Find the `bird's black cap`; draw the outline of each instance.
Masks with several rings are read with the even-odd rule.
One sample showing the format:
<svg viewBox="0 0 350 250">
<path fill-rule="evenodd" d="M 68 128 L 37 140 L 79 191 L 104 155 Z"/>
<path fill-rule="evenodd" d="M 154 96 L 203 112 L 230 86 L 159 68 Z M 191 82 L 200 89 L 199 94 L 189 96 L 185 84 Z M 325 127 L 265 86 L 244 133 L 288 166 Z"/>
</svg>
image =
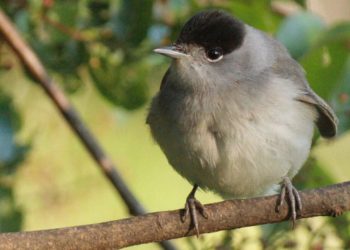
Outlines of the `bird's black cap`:
<svg viewBox="0 0 350 250">
<path fill-rule="evenodd" d="M 244 24 L 240 21 L 234 18 L 229 14 L 223 11 L 216 10 L 199 12 L 186 22 L 175 44 L 194 44 L 202 46 L 207 50 L 216 47 L 221 47 L 224 53 L 227 54 L 240 47 L 243 41 L 245 33 Z"/>
</svg>

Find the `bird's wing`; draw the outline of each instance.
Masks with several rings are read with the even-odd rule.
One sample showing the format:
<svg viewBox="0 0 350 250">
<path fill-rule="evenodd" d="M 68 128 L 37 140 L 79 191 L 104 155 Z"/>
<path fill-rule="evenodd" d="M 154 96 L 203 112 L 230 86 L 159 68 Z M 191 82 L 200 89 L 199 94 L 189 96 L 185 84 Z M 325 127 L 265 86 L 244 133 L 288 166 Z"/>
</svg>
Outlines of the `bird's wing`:
<svg viewBox="0 0 350 250">
<path fill-rule="evenodd" d="M 311 89 L 305 77 L 305 73 L 301 66 L 295 61 L 289 57 L 284 57 L 282 58 L 278 58 L 273 68 L 274 68 L 275 73 L 283 76 L 295 83 L 301 91 L 299 95 L 296 100 L 300 101 L 306 104 L 314 106 L 316 108 L 318 115 L 316 122 L 316 124 L 320 132 L 321 136 L 328 138 L 336 136 L 337 130 L 338 120 L 334 112 L 330 106 L 320 97 Z"/>
<path fill-rule="evenodd" d="M 170 70 L 170 69 L 169 67 L 165 74 L 161 82 L 160 86 L 160 90 L 162 90 L 165 86 L 169 76 Z"/>
<path fill-rule="evenodd" d="M 327 103 L 314 92 L 311 88 L 307 86 L 305 90 L 301 94 L 301 95 L 296 98 L 297 100 L 307 104 L 313 105 L 316 109 L 318 113 L 318 117 L 316 123 L 321 135 L 324 137 L 328 138 L 333 137 L 335 136 L 337 132 L 337 128 L 338 120 L 334 112 Z"/>
</svg>

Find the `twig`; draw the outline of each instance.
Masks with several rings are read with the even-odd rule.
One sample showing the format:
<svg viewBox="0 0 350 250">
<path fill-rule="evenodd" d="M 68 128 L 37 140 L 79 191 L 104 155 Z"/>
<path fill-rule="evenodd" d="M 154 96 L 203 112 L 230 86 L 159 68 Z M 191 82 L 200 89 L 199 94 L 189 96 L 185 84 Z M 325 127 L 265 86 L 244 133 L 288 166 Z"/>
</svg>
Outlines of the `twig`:
<svg viewBox="0 0 350 250">
<path fill-rule="evenodd" d="M 0 33 L 6 41 L 15 52 L 23 64 L 52 100 L 67 122 L 80 139 L 103 172 L 117 190 L 127 206 L 131 215 L 136 215 L 145 214 L 146 211 L 131 192 L 112 162 L 99 145 L 97 141 L 85 126 L 74 108 L 64 94 L 48 75 L 43 65 L 35 54 L 21 37 L 11 22 L 3 11 L 0 9 Z M 168 242 L 162 242 L 163 249 L 176 249 L 173 245 Z"/>
<path fill-rule="evenodd" d="M 65 34 L 73 39 L 77 41 L 88 41 L 88 40 L 83 34 L 80 30 L 76 30 L 61 23 L 52 19 L 45 14 L 47 13 L 43 13 L 42 15 L 43 21 L 60 31 L 61 33 Z"/>
<path fill-rule="evenodd" d="M 14 233 L 8 233 L 0 234 L 0 249 L 4 250 L 13 249 L 105 249 L 120 248 L 140 244 L 165 240 L 194 235 L 196 233 L 193 229 L 189 229 L 190 225 L 189 219 L 182 224 L 180 217 L 182 210 L 173 210 L 175 211 L 158 212 L 126 219 L 90 225 L 50 230 Z M 232 200 L 206 205 L 206 210 L 210 216 L 207 220 L 199 216 L 199 229 L 201 233 L 206 233 L 269 223 L 274 223 L 286 220 L 289 216 L 286 204 L 279 213 L 275 212 L 275 206 L 277 202 L 278 196 L 265 197 L 243 200 Z M 347 182 L 322 188 L 300 192 L 301 198 L 303 202 L 303 209 L 298 218 L 304 218 L 329 215 L 334 216 L 350 210 L 350 182 Z"/>
</svg>

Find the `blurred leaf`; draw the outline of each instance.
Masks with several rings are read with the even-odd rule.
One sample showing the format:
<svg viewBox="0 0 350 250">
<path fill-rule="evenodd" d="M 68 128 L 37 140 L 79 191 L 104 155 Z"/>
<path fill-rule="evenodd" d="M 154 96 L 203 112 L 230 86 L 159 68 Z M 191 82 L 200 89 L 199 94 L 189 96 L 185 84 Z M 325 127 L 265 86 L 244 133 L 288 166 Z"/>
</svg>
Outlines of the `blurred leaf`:
<svg viewBox="0 0 350 250">
<path fill-rule="evenodd" d="M 338 87 L 334 92 L 332 97 L 331 99 L 331 103 L 339 119 L 338 132 L 340 134 L 350 129 L 350 57 L 348 57 L 346 65 L 344 71 L 341 75 L 343 77 L 339 80 Z"/>
<path fill-rule="evenodd" d="M 300 171 L 293 180 L 293 182 L 297 188 L 301 190 L 308 189 L 316 188 L 318 187 L 330 185 L 336 182 L 334 178 L 330 173 L 325 170 L 329 168 L 324 167 L 316 158 L 310 157 L 309 158 Z"/>
<path fill-rule="evenodd" d="M 344 249 L 349 249 L 350 245 L 350 216 L 348 213 L 340 216 L 334 217 L 328 217 L 328 222 L 334 226 L 334 229 L 339 237 L 344 243 L 345 244 Z"/>
<path fill-rule="evenodd" d="M 174 12 L 176 14 L 183 14 L 185 10 L 189 8 L 189 3 L 192 7 L 192 8 L 196 9 L 200 8 L 198 2 L 199 1 L 189 0 L 191 1 L 183 0 L 169 0 L 169 7 L 173 13 Z"/>
<path fill-rule="evenodd" d="M 300 5 L 305 7 L 306 5 L 306 1 L 304 0 L 293 0 Z"/>
<path fill-rule="evenodd" d="M 37 12 L 21 11 L 16 16 L 16 24 L 27 37 L 27 39 L 42 61 L 45 66 L 56 73 L 62 75 L 64 80 L 63 84 L 64 88 L 70 92 L 74 92 L 81 85 L 77 71 L 79 67 L 86 63 L 88 59 L 88 55 L 85 42 L 76 40 L 72 35 L 75 29 L 79 30 L 79 26 L 82 24 L 79 12 L 79 2 L 63 1 L 54 1 L 48 8 L 43 9 L 42 3 L 35 2 L 31 2 L 31 8 Z M 25 71 L 29 78 L 33 79 L 29 72 Z M 48 22 L 45 18 L 49 20 Z"/>
<path fill-rule="evenodd" d="M 334 90 L 338 87 L 339 83 L 343 77 L 344 73 L 345 65 L 347 61 L 349 54 L 349 50 L 345 45 L 344 41 L 336 41 L 328 43 L 327 45 L 321 47 L 317 46 L 315 47 L 307 54 L 302 58 L 301 62 L 304 68 L 307 73 L 307 77 L 310 83 L 310 84 L 317 94 L 326 99 L 329 99 L 332 95 Z"/>
<path fill-rule="evenodd" d="M 230 1 L 227 5 L 223 5 L 238 18 L 250 25 L 254 27 L 265 31 L 269 33 L 275 33 L 282 18 L 272 11 L 271 7 L 270 0 L 254 1 L 246 1 L 240 0 L 238 1 Z"/>
<path fill-rule="evenodd" d="M 73 29 L 78 27 L 79 16 L 78 13 L 79 1 L 60 0 L 62 1 L 55 1 L 52 6 L 46 14 L 50 19 L 58 23 L 63 27 L 73 28 Z M 49 35 L 49 40 L 56 44 L 62 43 L 67 41 L 70 37 L 65 33 L 50 24 L 45 22 L 45 27 Z"/>
<path fill-rule="evenodd" d="M 350 36 L 350 23 L 348 22 L 346 23 L 341 23 L 335 26 L 330 28 L 325 32 L 322 34 L 318 40 L 318 45 L 321 46 L 331 42 L 340 41 L 340 42 L 345 41 L 349 42 Z"/>
<path fill-rule="evenodd" d="M 290 230 L 290 222 L 287 221 L 285 222 L 274 224 L 268 224 L 260 226 L 262 230 L 261 240 L 262 244 L 265 248 L 263 249 L 268 249 L 271 248 L 272 250 L 277 241 L 287 241 L 288 237 L 288 233 L 287 235 L 288 230 Z"/>
<path fill-rule="evenodd" d="M 16 13 L 17 12 L 22 10 L 26 8 L 27 8 L 28 2 L 27 4 L 27 0 L 3 0 L 1 1 L 0 2 L 0 7 L 6 12 L 10 13 L 11 15 L 15 15 Z"/>
<path fill-rule="evenodd" d="M 21 124 L 20 118 L 13 105 L 12 102 L 11 98 L 7 95 L 0 89 L 0 119 L 2 119 L 8 123 L 9 123 L 12 128 L 13 131 L 17 131 L 20 128 Z"/>
<path fill-rule="evenodd" d="M 234 239 L 233 230 L 228 230 L 226 231 L 225 231 L 221 241 L 220 240 L 219 244 L 216 244 L 215 249 L 218 250 L 226 250 L 233 249 L 233 245 Z"/>
<path fill-rule="evenodd" d="M 12 186 L 9 185 L 5 186 L 2 183 L 2 179 L 6 176 L 13 174 L 16 169 L 16 165 L 23 159 L 25 152 L 24 147 L 16 143 L 14 138 L 15 136 L 15 132 L 20 128 L 20 121 L 17 113 L 12 104 L 10 97 L 4 94 L 0 88 L 0 161 L 0 231 L 4 232 L 15 231 L 19 231 L 21 227 L 22 215 L 20 211 L 15 208 Z"/>
<path fill-rule="evenodd" d="M 64 80 L 62 83 L 65 89 L 69 91 L 69 92 L 73 92 L 79 88 L 81 84 L 80 80 L 78 73 L 78 68 L 83 65 L 88 61 L 88 53 L 84 43 L 70 39 L 64 42 L 55 44 L 44 44 L 40 41 L 32 41 L 32 45 L 45 65 L 51 70 L 58 74 L 60 74 Z"/>
<path fill-rule="evenodd" d="M 300 12 L 296 14 L 288 17 L 287 17 L 282 23 L 276 35 L 277 39 L 284 44 L 291 54 L 293 58 L 297 59 L 304 55 L 310 48 L 314 42 L 321 33 L 325 28 L 325 25 L 321 18 L 309 12 Z"/>
<path fill-rule="evenodd" d="M 151 26 L 153 1 L 151 0 L 121 0 L 121 6 L 118 12 L 114 15 L 112 17 L 110 25 L 111 25 L 112 29 L 116 35 L 117 39 L 123 43 L 124 47 L 135 47 L 139 45 L 144 39 L 147 35 L 148 29 Z"/>
<path fill-rule="evenodd" d="M 87 5 L 88 7 L 91 21 L 91 25 L 95 25 L 98 26 L 103 25 L 107 23 L 110 17 L 109 10 L 110 4 L 108 0 L 90 0 Z"/>
<path fill-rule="evenodd" d="M 148 32 L 148 38 L 152 44 L 157 45 L 157 46 L 161 45 L 165 38 L 169 36 L 170 32 L 169 28 L 167 26 L 158 24 L 160 25 L 155 25 L 151 26 Z"/>
<path fill-rule="evenodd" d="M 112 55 L 103 55 L 98 57 L 94 57 L 90 60 L 89 71 L 94 81 L 96 87 L 105 98 L 115 105 L 131 110 L 138 108 L 144 104 L 148 97 L 148 88 L 146 83 L 147 81 L 148 69 L 147 65 L 141 62 L 131 63 L 122 66 L 120 62 L 114 60 Z"/>
<path fill-rule="evenodd" d="M 22 10 L 20 11 L 18 11 L 15 16 L 15 21 L 14 19 L 16 26 L 20 31 L 22 33 L 26 35 L 27 33 L 27 35 L 31 33 L 31 28 L 33 28 L 30 21 L 30 17 L 28 11 Z"/>
<path fill-rule="evenodd" d="M 18 163 L 23 160 L 25 154 L 27 150 L 28 146 L 18 145 L 15 140 L 15 133 L 20 127 L 20 121 L 19 117 L 12 104 L 11 99 L 0 90 L 0 151 L 0 176 L 5 174 L 9 174 L 13 173 L 16 169 L 15 168 Z"/>
<path fill-rule="evenodd" d="M 14 132 L 10 122 L 8 118 L 7 120 L 3 115 L 0 115 L 0 142 L 1 140 L 0 149 L 0 162 L 10 162 L 14 157 L 15 153 Z"/>
<path fill-rule="evenodd" d="M 21 229 L 22 221 L 23 219 L 22 212 L 16 208 L 12 189 L 10 188 L 1 186 L 1 182 L 0 185 L 0 232 L 13 232 L 20 231 Z"/>
</svg>

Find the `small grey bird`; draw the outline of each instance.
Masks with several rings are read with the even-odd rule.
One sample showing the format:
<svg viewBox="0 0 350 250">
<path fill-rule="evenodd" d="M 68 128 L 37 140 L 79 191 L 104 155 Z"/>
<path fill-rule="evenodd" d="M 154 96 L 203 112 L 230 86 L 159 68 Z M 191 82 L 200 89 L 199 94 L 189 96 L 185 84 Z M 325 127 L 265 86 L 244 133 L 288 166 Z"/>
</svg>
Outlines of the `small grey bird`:
<svg viewBox="0 0 350 250">
<path fill-rule="evenodd" d="M 280 189 L 280 202 L 276 205 L 279 209 L 286 197 L 290 204 L 291 217 L 294 226 L 297 212 L 303 208 L 298 192 L 291 183 L 291 179 L 296 175 L 306 160 L 309 154 L 315 123 L 323 137 L 329 138 L 336 135 L 337 119 L 333 111 L 309 86 L 302 68 L 279 42 L 266 34 L 234 18 L 224 11 L 212 10 L 198 13 L 184 25 L 176 42 L 170 47 L 155 49 L 155 52 L 173 58 L 172 62 L 162 81 L 160 90 L 153 99 L 147 119 L 151 132 L 175 170 L 195 186 L 186 200 L 184 219 L 189 214 L 198 235 L 197 209 L 206 217 L 204 208 L 199 201 L 195 199 L 195 193 L 198 187 L 214 191 L 226 198 L 245 198 L 271 194 Z"/>
</svg>

